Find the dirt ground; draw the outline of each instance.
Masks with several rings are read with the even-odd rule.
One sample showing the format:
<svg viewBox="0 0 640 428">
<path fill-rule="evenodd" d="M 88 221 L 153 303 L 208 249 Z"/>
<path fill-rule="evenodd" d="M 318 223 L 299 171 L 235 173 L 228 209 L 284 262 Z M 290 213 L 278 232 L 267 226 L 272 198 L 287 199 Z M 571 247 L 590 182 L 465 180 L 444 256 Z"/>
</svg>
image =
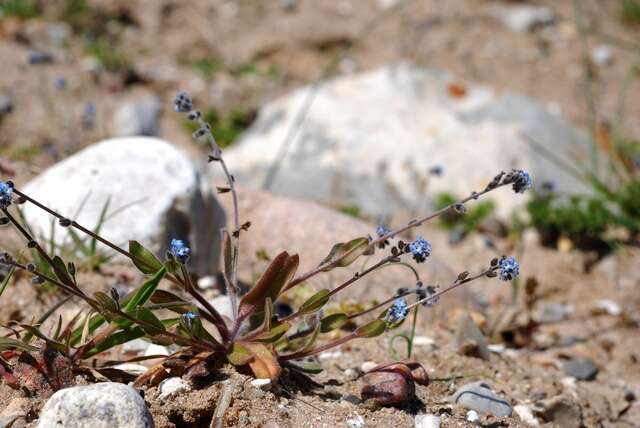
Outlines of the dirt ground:
<svg viewBox="0 0 640 428">
<path fill-rule="evenodd" d="M 285 10 L 277 0 L 88 1 L 90 12 L 64 15 L 63 1 L 44 2 L 44 16 L 23 21 L 12 17 L 0 17 L 0 93 L 11 97 L 12 111 L 0 115 L 0 175 L 22 184 L 53 163 L 98 140 L 113 135 L 112 116 L 120 102 L 151 94 L 159 96 L 163 105 L 158 134 L 196 155 L 202 154 L 168 106 L 178 88 L 192 92 L 199 105 L 210 106 L 226 116 L 236 109 L 251 113 L 262 104 L 298 86 L 314 82 L 339 51 L 345 50 L 334 73 L 350 73 L 404 60 L 452 71 L 463 82 L 476 82 L 538 98 L 580 128 L 589 126 L 581 41 L 573 21 L 573 1 L 543 0 L 525 3 L 552 6 L 557 18 L 555 25 L 526 33 L 512 32 L 491 17 L 492 7 L 520 2 L 493 2 L 481 0 L 414 0 L 381 16 L 378 0 L 300 0 L 295 10 Z M 483 379 L 512 405 L 530 406 L 539 420 L 551 426 L 630 427 L 640 426 L 640 293 L 640 251 L 628 247 L 603 259 L 586 273 L 594 255 L 572 251 L 562 252 L 541 248 L 533 238 L 522 243 L 495 241 L 501 252 L 517 251 L 523 268 L 522 283 L 537 284 L 527 306 L 522 295 L 513 302 L 511 289 L 481 280 L 422 314 L 417 334 L 423 339 L 412 357 L 425 366 L 432 380 L 429 386 L 417 386 L 417 400 L 403 407 L 372 408 L 348 396 L 360 397 L 361 379 L 354 380 L 344 371 L 359 368 L 365 362 L 389 362 L 388 338 L 353 342 L 318 360 L 326 371 L 313 377 L 314 382 L 286 379 L 280 387 L 266 393 L 251 386 L 249 377 L 225 369 L 224 374 L 239 382 L 225 420 L 226 426 L 269 427 L 412 427 L 416 413 L 440 414 L 443 426 L 467 426 L 466 410 L 445 400 L 459 385 Z M 621 21 L 614 0 L 585 0 L 586 20 L 596 28 L 588 40 L 589 50 L 600 43 L 614 45 L 614 61 L 609 67 L 591 65 L 597 122 L 616 126 L 621 93 L 634 58 L 632 50 L 640 45 L 640 27 Z M 162 402 L 153 386 L 144 391 L 157 427 L 193 427 L 209 425 L 222 384 L 218 379 Z M 55 294 L 38 292 L 25 277 L 1 299 L 0 322 L 29 319 L 56 300 Z M 493 344 L 502 344 L 488 361 L 459 354 L 455 342 L 457 319 L 463 311 L 469 311 Z M 470 242 L 444 250 L 454 272 L 483 265 L 495 252 Z M 24 415 L 13 426 L 33 426 L 43 400 L 27 396 L 1 383 L 0 388 L 0 413 L 8 406 L 25 405 Z M 92 292 L 118 283 L 135 283 L 135 273 L 120 266 L 106 266 L 101 274 L 87 273 L 80 279 Z M 631 139 L 640 139 L 640 94 L 637 83 L 627 88 L 625 112 L 618 128 Z M 561 363 L 574 358 L 588 358 L 600 369 L 594 381 L 576 381 L 567 378 Z M 533 327 L 530 322 L 549 303 L 570 305 L 572 309 L 564 318 Z M 111 70 L 100 67 L 87 51 L 86 29 L 95 30 L 101 57 Z M 482 426 L 527 426 L 516 414 L 506 418 L 482 417 Z M 38 65 L 28 64 L 33 51 L 51 53 L 53 61 Z M 0 248 L 13 248 L 15 241 L 5 229 L 0 229 Z M 600 307 L 603 298 L 618 304 L 621 313 L 608 313 Z M 69 318 L 76 308 L 65 308 L 62 312 Z"/>
</svg>

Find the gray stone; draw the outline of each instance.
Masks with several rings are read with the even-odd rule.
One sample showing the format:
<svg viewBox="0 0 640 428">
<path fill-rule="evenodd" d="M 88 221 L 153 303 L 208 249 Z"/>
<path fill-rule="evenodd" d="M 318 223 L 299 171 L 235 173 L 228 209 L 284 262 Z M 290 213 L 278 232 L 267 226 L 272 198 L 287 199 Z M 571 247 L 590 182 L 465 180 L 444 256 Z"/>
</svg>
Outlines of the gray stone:
<svg viewBox="0 0 640 428">
<path fill-rule="evenodd" d="M 588 191 L 586 186 L 548 160 L 529 142 L 529 138 L 552 150 L 556 155 L 570 159 L 588 157 L 588 140 L 560 118 L 550 113 L 540 104 L 523 96 L 509 93 L 498 93 L 491 88 L 469 85 L 464 96 L 452 96 L 449 85 L 457 80 L 441 70 L 425 69 L 403 63 L 329 81 L 320 88 L 302 127 L 292 140 L 286 157 L 279 162 L 279 169 L 269 188 L 279 194 L 314 200 L 335 206 L 355 206 L 373 218 L 407 212 L 420 212 L 430 207 L 430 201 L 425 198 L 425 185 L 432 196 L 445 191 L 461 196 L 482 188 L 501 170 L 516 168 L 528 170 L 537 183 L 553 179 L 560 192 Z M 226 162 L 231 165 L 238 183 L 253 188 L 262 188 L 267 174 L 311 89 L 304 87 L 263 107 L 256 121 L 243 137 L 225 153 Z M 526 195 L 514 195 L 510 189 L 501 189 L 487 196 L 497 202 L 498 215 L 505 219 L 513 209 L 526 201 Z M 445 166 L 440 177 L 429 172 L 434 166 Z M 212 163 L 211 172 L 222 179 L 219 165 Z"/>
<path fill-rule="evenodd" d="M 480 413 L 488 413 L 498 417 L 510 416 L 512 412 L 512 408 L 506 400 L 493 392 L 487 384 L 481 381 L 478 381 L 461 386 L 455 393 L 448 398 L 450 402 L 459 404 L 466 408 L 474 410 Z"/>
<path fill-rule="evenodd" d="M 220 230 L 226 223 L 224 212 L 198 172 L 187 156 L 166 141 L 145 137 L 130 137 L 103 141 L 84 150 L 51 167 L 21 189 L 30 196 L 90 229 L 97 227 L 104 205 L 109 202 L 108 216 L 100 231 L 102 236 L 118 245 L 126 247 L 129 240 L 137 240 L 161 256 L 165 252 L 171 238 L 185 239 L 192 248 L 191 266 L 198 275 L 212 274 L 218 269 Z M 26 203 L 23 208 L 28 225 L 46 242 L 51 234 L 52 218 L 34 205 Z M 57 242 L 62 245 L 71 243 L 68 231 L 56 224 L 54 230 Z"/>
<path fill-rule="evenodd" d="M 573 377 L 579 380 L 590 381 L 595 379 L 598 373 L 598 368 L 591 360 L 585 359 L 574 359 L 563 362 L 563 368 L 566 375 Z"/>
<path fill-rule="evenodd" d="M 55 393 L 47 402 L 42 410 L 37 426 L 39 428 L 82 428 L 86 427 L 97 428 L 148 428 L 154 426 L 153 419 L 143 399 L 135 389 L 123 384 L 107 382 L 86 386 L 79 386 L 63 389 Z"/>
<path fill-rule="evenodd" d="M 571 306 L 559 303 L 552 302 L 542 304 L 539 310 L 535 316 L 536 321 L 540 323 L 556 323 L 566 319 L 573 313 L 573 309 Z"/>
<path fill-rule="evenodd" d="M 0 117 L 9 113 L 13 110 L 13 102 L 11 98 L 8 94 L 4 93 L 0 93 Z"/>
<path fill-rule="evenodd" d="M 493 9 L 492 14 L 505 26 L 513 31 L 523 33 L 532 31 L 539 28 L 553 24 L 557 20 L 554 12 L 549 8 L 544 6 L 522 5 L 514 5 L 512 6 L 500 6 Z"/>
<path fill-rule="evenodd" d="M 456 343 L 458 354 L 480 358 L 486 361 L 490 361 L 490 353 L 488 347 L 488 342 L 478 327 L 471 318 L 468 313 L 464 313 L 459 319 L 456 331 Z"/>
<path fill-rule="evenodd" d="M 112 131 L 114 135 L 119 137 L 134 136 L 154 136 L 158 135 L 158 115 L 161 109 L 161 103 L 158 97 L 154 96 L 147 96 L 139 98 L 134 101 L 129 101 L 122 104 L 116 111 L 113 118 Z"/>
</svg>

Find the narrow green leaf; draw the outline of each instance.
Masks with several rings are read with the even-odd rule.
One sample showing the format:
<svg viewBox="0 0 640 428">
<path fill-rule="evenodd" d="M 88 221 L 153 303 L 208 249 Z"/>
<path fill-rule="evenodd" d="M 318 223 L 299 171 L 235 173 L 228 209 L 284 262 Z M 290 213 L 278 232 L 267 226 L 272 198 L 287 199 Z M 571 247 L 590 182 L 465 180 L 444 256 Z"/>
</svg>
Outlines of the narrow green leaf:
<svg viewBox="0 0 640 428">
<path fill-rule="evenodd" d="M 0 284 L 0 295 L 1 297 L 3 293 L 7 287 L 15 271 L 15 267 L 12 267 L 4 278 L 2 282 Z"/>
<path fill-rule="evenodd" d="M 64 354 L 68 353 L 67 352 L 66 346 L 62 343 L 53 340 L 49 338 L 45 335 L 37 328 L 33 326 L 24 324 L 20 324 L 20 328 L 21 327 L 29 332 L 33 335 L 41 339 L 50 347 Z"/>
<path fill-rule="evenodd" d="M 72 278 L 68 273 L 66 263 L 58 256 L 54 256 L 52 267 L 58 279 L 64 284 L 75 288 L 75 283 Z"/>
<path fill-rule="evenodd" d="M 380 319 L 376 319 L 356 329 L 355 333 L 357 337 L 364 338 L 369 338 L 378 336 L 382 334 L 386 331 L 387 326 L 386 322 Z"/>
<path fill-rule="evenodd" d="M 285 322 L 272 328 L 268 331 L 266 331 L 255 337 L 253 340 L 261 342 L 270 343 L 276 342 L 278 340 L 288 331 L 290 327 L 290 323 Z"/>
<path fill-rule="evenodd" d="M 295 363 L 288 362 L 286 363 L 286 367 L 290 368 L 296 371 L 311 374 L 317 374 L 323 371 L 320 365 L 312 362 L 305 362 L 299 361 Z"/>
<path fill-rule="evenodd" d="M 8 337 L 0 337 L 0 351 L 11 350 L 17 349 L 18 350 L 30 352 L 38 351 L 37 347 L 33 346 L 16 339 Z"/>
<path fill-rule="evenodd" d="M 154 274 L 163 268 L 163 263 L 150 251 L 144 247 L 139 242 L 131 240 L 133 241 L 129 241 L 129 251 L 133 257 L 132 261 L 137 268 L 144 274 Z"/>
<path fill-rule="evenodd" d="M 166 268 L 161 266 L 160 268 L 151 279 L 144 284 L 138 289 L 130 300 L 129 300 L 124 308 L 124 312 L 129 312 L 138 306 L 142 306 L 149 300 L 156 290 L 160 282 L 166 274 Z"/>
<path fill-rule="evenodd" d="M 145 322 L 145 324 L 139 324 L 142 329 L 148 334 L 152 336 L 160 334 L 166 331 L 166 330 L 162 322 L 148 309 L 144 307 L 136 307 L 134 317 L 139 320 Z"/>
<path fill-rule="evenodd" d="M 87 359 L 98 354 L 114 347 L 145 336 L 145 333 L 143 329 L 139 327 L 134 327 L 130 329 L 118 331 L 110 335 L 103 341 L 98 344 L 84 355 L 83 358 Z"/>
<path fill-rule="evenodd" d="M 300 313 L 304 314 L 311 313 L 315 312 L 319 310 L 329 301 L 330 297 L 330 290 L 324 289 L 319 291 L 312 296 L 306 301 L 304 302 L 299 311 Z"/>
<path fill-rule="evenodd" d="M 320 329 L 322 333 L 326 333 L 339 328 L 343 326 L 348 320 L 347 314 L 342 313 L 336 313 L 327 316 L 321 319 L 320 324 Z"/>
</svg>

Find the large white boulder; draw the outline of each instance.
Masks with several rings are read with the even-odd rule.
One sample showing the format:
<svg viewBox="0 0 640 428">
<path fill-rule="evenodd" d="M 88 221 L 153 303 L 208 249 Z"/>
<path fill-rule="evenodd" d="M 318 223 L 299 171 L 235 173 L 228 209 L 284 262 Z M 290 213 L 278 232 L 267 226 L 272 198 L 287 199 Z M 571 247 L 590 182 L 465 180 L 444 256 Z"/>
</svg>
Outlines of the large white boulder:
<svg viewBox="0 0 640 428">
<path fill-rule="evenodd" d="M 580 183 L 525 141 L 525 134 L 559 156 L 584 161 L 588 151 L 585 137 L 537 102 L 520 95 L 497 92 L 487 87 L 472 85 L 460 87 L 453 76 L 438 70 L 421 68 L 407 64 L 398 64 L 361 74 L 332 80 L 320 87 L 300 132 L 296 134 L 270 188 L 274 192 L 338 205 L 357 206 L 366 214 L 385 215 L 424 208 L 429 196 L 446 191 L 462 196 L 481 189 L 501 170 L 520 168 L 530 171 L 536 183 L 552 179 L 560 191 L 574 191 L 582 188 Z M 238 144 L 225 153 L 225 158 L 240 184 L 255 188 L 261 188 L 267 172 L 312 88 L 304 87 L 261 108 L 258 119 Z M 526 198 L 506 190 L 494 192 L 504 215 Z M 444 173 L 440 178 L 428 172 L 435 167 L 441 167 Z M 212 172 L 219 174 L 219 166 L 214 162 Z"/>
<path fill-rule="evenodd" d="M 129 240 L 137 240 L 160 254 L 164 252 L 171 238 L 187 239 L 193 251 L 192 263 L 198 274 L 214 273 L 218 267 L 220 228 L 226 224 L 224 212 L 188 157 L 169 143 L 160 139 L 144 137 L 129 137 L 108 140 L 95 144 L 51 167 L 21 189 L 28 195 L 92 230 L 99 224 L 102 212 L 108 202 L 107 215 L 99 234 L 118 245 L 126 247 Z M 24 214 L 28 224 L 42 240 L 48 241 L 53 223 L 55 229 L 54 234 L 57 243 L 70 243 L 68 232 L 37 207 L 28 203 L 24 207 Z"/>
</svg>

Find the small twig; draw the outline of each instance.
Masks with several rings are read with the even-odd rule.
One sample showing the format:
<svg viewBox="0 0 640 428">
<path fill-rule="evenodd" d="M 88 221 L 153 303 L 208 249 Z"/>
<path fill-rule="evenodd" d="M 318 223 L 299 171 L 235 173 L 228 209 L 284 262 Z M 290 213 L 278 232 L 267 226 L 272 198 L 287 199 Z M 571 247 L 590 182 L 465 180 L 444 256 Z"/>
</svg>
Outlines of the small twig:
<svg viewBox="0 0 640 428">
<path fill-rule="evenodd" d="M 232 377 L 229 382 L 224 385 L 222 392 L 217 403 L 213 418 L 210 425 L 210 428 L 223 428 L 223 424 L 224 416 L 227 410 L 230 405 L 233 393 L 235 390 L 239 381 L 239 377 Z"/>
</svg>

